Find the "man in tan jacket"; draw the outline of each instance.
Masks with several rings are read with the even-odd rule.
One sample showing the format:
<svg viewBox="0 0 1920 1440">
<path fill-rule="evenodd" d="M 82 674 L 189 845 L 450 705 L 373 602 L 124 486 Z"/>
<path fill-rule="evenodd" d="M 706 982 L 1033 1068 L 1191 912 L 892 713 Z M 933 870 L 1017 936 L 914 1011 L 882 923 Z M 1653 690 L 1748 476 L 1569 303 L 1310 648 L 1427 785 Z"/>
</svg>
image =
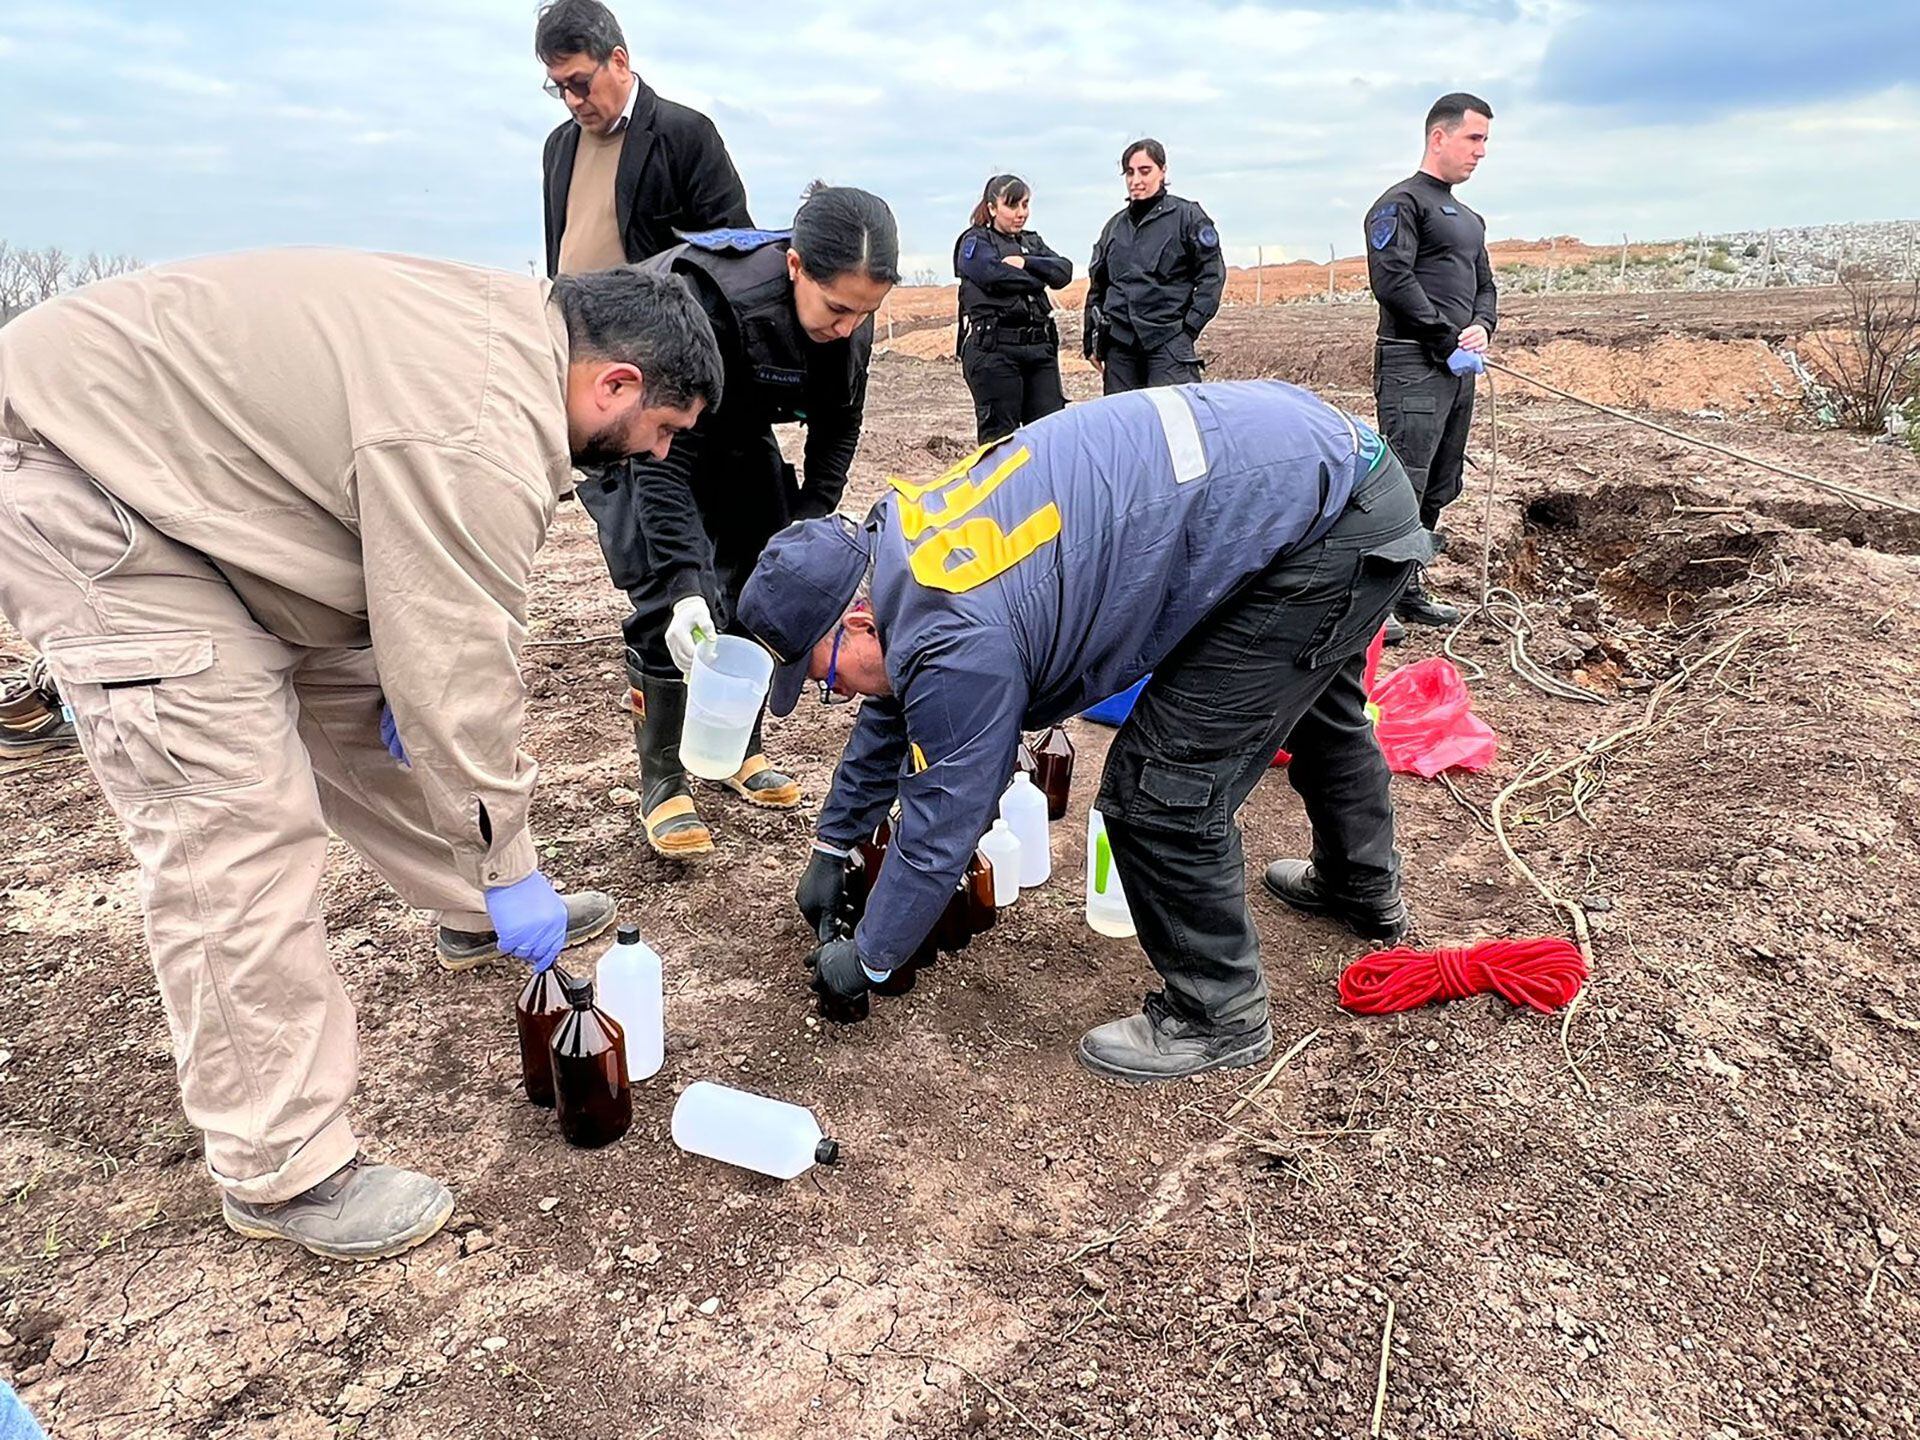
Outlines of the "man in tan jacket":
<svg viewBox="0 0 1920 1440">
<path fill-rule="evenodd" d="M 656 454 L 719 398 L 722 371 L 708 322 L 680 282 L 621 269 L 549 283 L 428 260 L 295 249 L 194 261 L 101 282 L 38 307 L 0 331 L 0 610 L 45 657 L 141 868 L 147 928 L 189 1118 L 201 1129 L 228 1223 L 245 1235 L 289 1238 L 324 1256 L 370 1259 L 408 1249 L 444 1224 L 454 1201 L 440 1182 L 396 1167 L 362 1164 L 346 1111 L 357 1078 L 353 1008 L 327 956 L 318 892 L 331 827 L 409 902 L 536 964 L 548 964 L 584 921 L 541 875 L 526 818 L 537 766 L 519 747 L 525 697 L 519 667 L 530 569 L 575 464 Z"/>
</svg>

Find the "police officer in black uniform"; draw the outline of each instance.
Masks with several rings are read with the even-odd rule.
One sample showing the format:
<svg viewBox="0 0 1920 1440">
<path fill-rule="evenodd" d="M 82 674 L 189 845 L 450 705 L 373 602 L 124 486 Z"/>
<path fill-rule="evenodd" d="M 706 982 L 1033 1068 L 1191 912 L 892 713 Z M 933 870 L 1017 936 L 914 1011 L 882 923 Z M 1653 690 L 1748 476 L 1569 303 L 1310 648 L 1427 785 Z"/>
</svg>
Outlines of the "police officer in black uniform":
<svg viewBox="0 0 1920 1440">
<path fill-rule="evenodd" d="M 1106 395 L 1147 387 L 1199 382 L 1202 368 L 1194 342 L 1219 309 L 1226 273 L 1216 227 L 1201 206 L 1166 190 L 1166 152 L 1158 140 L 1142 139 L 1127 147 L 1121 160 L 1130 203 L 1107 222 L 1096 244 L 1090 266 L 1083 343 L 1086 355 L 1102 370 Z"/>
<path fill-rule="evenodd" d="M 1367 213 L 1366 238 L 1371 288 L 1379 306 L 1374 390 L 1381 429 L 1409 474 L 1420 500 L 1421 521 L 1440 549 L 1439 519 L 1443 509 L 1459 495 L 1474 398 L 1474 376 L 1484 372 L 1483 357 L 1497 322 L 1497 292 L 1486 248 L 1484 220 L 1456 199 L 1452 188 L 1470 177 L 1485 153 L 1492 107 L 1472 94 L 1457 91 L 1436 100 L 1426 119 L 1426 152 L 1419 172 L 1387 190 Z M 1401 597 L 1395 614 L 1406 622 L 1450 627 L 1460 620 L 1459 608 L 1433 598 L 1417 577 Z"/>
<path fill-rule="evenodd" d="M 1017 176 L 1002 173 L 989 180 L 965 232 L 956 241 L 954 267 L 960 281 L 957 350 L 975 405 L 979 443 L 1010 435 L 1017 427 L 1065 408 L 1058 363 L 1058 332 L 1045 291 L 1064 287 L 1072 281 L 1073 264 L 1051 250 L 1040 236 L 1026 229 L 1031 203 L 1031 188 Z"/>
<path fill-rule="evenodd" d="M 898 279 L 898 227 L 885 202 L 864 190 L 815 185 L 787 231 L 723 230 L 693 235 L 640 267 L 679 275 L 690 285 L 712 325 L 725 364 L 722 403 L 674 441 L 665 460 L 642 459 L 586 483 L 578 494 L 595 521 L 612 578 L 634 606 L 624 625 L 647 841 L 661 855 L 678 859 L 712 850 L 711 834 L 699 815 L 678 752 L 688 693 L 684 677 L 699 642 L 726 629 L 741 588 L 769 538 L 793 520 L 829 515 L 839 503 L 860 436 L 873 338 L 872 316 Z M 765 760 L 757 724 L 743 766 L 724 786 L 751 804 L 789 809 L 801 799 L 798 785 Z M 804 481 L 782 457 L 772 426 L 793 421 L 805 425 Z"/>
</svg>

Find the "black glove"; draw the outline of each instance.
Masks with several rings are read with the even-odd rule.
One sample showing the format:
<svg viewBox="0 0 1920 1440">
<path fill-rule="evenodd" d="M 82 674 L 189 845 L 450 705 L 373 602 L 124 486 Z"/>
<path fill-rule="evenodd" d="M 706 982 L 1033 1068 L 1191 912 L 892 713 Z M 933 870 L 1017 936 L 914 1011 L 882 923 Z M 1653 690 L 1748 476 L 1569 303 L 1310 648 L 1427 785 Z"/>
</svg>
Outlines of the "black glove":
<svg viewBox="0 0 1920 1440">
<path fill-rule="evenodd" d="M 824 943 L 837 938 L 843 911 L 847 908 L 846 859 L 815 848 L 796 890 L 796 900 L 803 915 L 819 940 Z"/>
<path fill-rule="evenodd" d="M 841 1023 L 849 1023 L 866 1018 L 868 1013 L 870 981 L 859 958 L 856 942 L 850 938 L 833 940 L 817 948 L 808 959 L 812 969 L 811 988 L 819 997 L 822 1017 Z"/>
</svg>

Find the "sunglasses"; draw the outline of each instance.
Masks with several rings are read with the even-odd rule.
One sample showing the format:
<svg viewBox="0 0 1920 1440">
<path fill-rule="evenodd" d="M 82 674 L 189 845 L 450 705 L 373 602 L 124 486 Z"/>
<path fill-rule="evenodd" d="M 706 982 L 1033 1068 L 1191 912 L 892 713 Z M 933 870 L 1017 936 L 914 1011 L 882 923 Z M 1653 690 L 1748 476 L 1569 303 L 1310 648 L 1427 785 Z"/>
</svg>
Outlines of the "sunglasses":
<svg viewBox="0 0 1920 1440">
<path fill-rule="evenodd" d="M 818 682 L 820 703 L 824 706 L 836 706 L 850 703 L 853 697 L 839 693 L 834 688 L 837 677 L 838 656 L 841 644 L 846 634 L 846 626 L 843 621 L 836 629 L 827 673 L 824 679 Z"/>
<path fill-rule="evenodd" d="M 542 84 L 542 88 L 545 93 L 554 98 L 559 98 L 565 93 L 583 101 L 589 98 L 593 81 L 608 62 L 602 61 L 585 78 L 573 78 L 557 81 L 550 78 Z"/>
</svg>

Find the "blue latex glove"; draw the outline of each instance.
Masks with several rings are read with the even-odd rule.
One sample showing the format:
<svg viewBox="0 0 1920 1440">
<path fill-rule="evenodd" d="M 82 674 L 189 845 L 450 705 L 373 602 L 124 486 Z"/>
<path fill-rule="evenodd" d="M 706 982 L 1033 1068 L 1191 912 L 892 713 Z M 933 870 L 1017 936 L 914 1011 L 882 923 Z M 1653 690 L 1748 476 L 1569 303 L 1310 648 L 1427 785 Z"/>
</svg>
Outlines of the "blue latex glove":
<svg viewBox="0 0 1920 1440">
<path fill-rule="evenodd" d="M 410 761 L 397 729 L 397 722 L 390 706 L 383 700 L 381 708 L 379 727 L 381 737 L 391 756 L 401 765 L 410 768 Z"/>
<path fill-rule="evenodd" d="M 1457 347 L 1447 360 L 1447 367 L 1454 375 L 1459 376 L 1470 374 L 1481 375 L 1485 373 L 1485 360 L 1482 354 Z"/>
<path fill-rule="evenodd" d="M 557 958 L 565 944 L 568 918 L 566 904 L 538 869 L 515 884 L 485 890 L 485 904 L 496 933 L 498 948 L 504 953 L 529 962 L 537 972 L 548 968 Z"/>
</svg>

